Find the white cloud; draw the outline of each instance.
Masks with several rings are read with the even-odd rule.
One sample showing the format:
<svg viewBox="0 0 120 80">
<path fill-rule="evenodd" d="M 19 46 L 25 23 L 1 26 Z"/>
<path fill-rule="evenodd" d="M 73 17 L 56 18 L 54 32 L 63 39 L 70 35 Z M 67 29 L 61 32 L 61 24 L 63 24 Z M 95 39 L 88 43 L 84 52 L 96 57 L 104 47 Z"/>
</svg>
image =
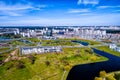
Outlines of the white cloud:
<svg viewBox="0 0 120 80">
<path fill-rule="evenodd" d="M 99 6 L 96 8 L 101 9 L 110 8 L 112 6 Z"/>
<path fill-rule="evenodd" d="M 20 13 L 12 12 L 9 11 L 5 13 L 9 14 L 7 15 L 16 16 L 22 16 Z"/>
<path fill-rule="evenodd" d="M 96 14 L 90 13 L 83 13 L 79 15 L 87 16 L 91 16 Z"/>
<path fill-rule="evenodd" d="M 27 5 L 17 5 L 19 4 L 15 5 L 11 6 L 12 5 L 7 5 L 3 4 L 5 5 L 0 5 L 0 10 L 3 10 L 1 11 L 5 10 L 10 11 L 23 10 L 33 8 L 31 6 Z"/>
<path fill-rule="evenodd" d="M 120 25 L 119 18 L 120 18 L 120 14 L 99 14 L 101 15 L 95 14 L 97 15 L 83 16 L 85 17 L 81 16 L 72 18 L 43 18 L 31 17 L 27 18 L 15 19 L 10 19 L 6 21 L 2 22 L 0 22 L 0 25 L 20 25 L 18 26 L 23 25 L 32 25 L 47 26 L 57 26 L 55 25 L 62 26 L 66 26 L 64 25 L 71 26 L 77 26 L 75 25 L 80 26 L 87 25 L 85 26 L 92 25 L 100 25 L 98 26 L 103 25 L 103 26 L 108 25 Z"/>
<path fill-rule="evenodd" d="M 99 0 L 78 0 L 77 4 L 79 5 L 82 4 L 88 5 L 87 4 L 97 5 L 99 2 Z"/>
<path fill-rule="evenodd" d="M 4 15 L 13 16 L 18 16 L 22 15 L 22 11 L 24 13 L 28 11 L 29 10 L 40 10 L 46 7 L 46 5 L 35 5 L 29 2 L 25 4 L 19 3 L 12 5 L 7 4 L 1 1 L 0 4 L 0 12 L 5 14 L 2 15 L 6 14 Z"/>
<path fill-rule="evenodd" d="M 120 6 L 119 5 L 117 6 L 99 6 L 96 8 L 101 9 L 112 8 L 119 8 Z"/>
<path fill-rule="evenodd" d="M 71 9 L 67 12 L 70 13 L 86 13 L 91 11 L 88 9 Z"/>
<path fill-rule="evenodd" d="M 18 10 L 25 10 L 29 9 L 36 10 L 40 10 L 40 9 L 45 7 L 45 5 L 39 5 L 36 7 L 35 7 L 31 5 L 25 5 L 21 4 L 11 5 L 13 6 L 9 5 L 7 5 L 3 4 L 5 5 L 0 5 L 0 10 L 15 11 Z"/>
</svg>

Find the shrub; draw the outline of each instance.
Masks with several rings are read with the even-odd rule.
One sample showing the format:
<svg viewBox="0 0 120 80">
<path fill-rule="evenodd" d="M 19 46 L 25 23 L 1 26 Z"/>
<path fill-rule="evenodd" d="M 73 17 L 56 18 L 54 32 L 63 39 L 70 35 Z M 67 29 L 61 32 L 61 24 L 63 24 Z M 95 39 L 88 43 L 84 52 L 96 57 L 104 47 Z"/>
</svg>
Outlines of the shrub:
<svg viewBox="0 0 120 80">
<path fill-rule="evenodd" d="M 90 48 L 90 50 L 85 49 L 87 50 L 84 51 L 90 54 L 94 53 L 93 52 Z"/>
<path fill-rule="evenodd" d="M 99 73 L 100 77 L 104 77 L 102 78 L 106 77 L 106 71 L 100 71 L 100 75 Z"/>
<path fill-rule="evenodd" d="M 95 79 L 93 80 L 104 80 L 100 77 L 95 77 Z"/>
<path fill-rule="evenodd" d="M 100 55 L 98 54 L 95 55 L 98 57 L 100 57 Z"/>
<path fill-rule="evenodd" d="M 25 66 L 23 62 L 21 61 L 19 61 L 17 65 L 17 68 L 20 69 L 25 68 Z"/>
<path fill-rule="evenodd" d="M 78 53 L 76 53 L 75 52 L 74 57 L 80 57 L 82 56 Z"/>
<path fill-rule="evenodd" d="M 66 60 L 67 58 L 67 56 L 64 56 L 64 58 L 63 56 L 61 60 Z"/>
<path fill-rule="evenodd" d="M 0 64 L 4 63 L 2 62 L 4 61 L 0 60 Z"/>
<path fill-rule="evenodd" d="M 8 70 L 13 67 L 14 64 L 10 64 L 7 68 L 7 70 Z"/>
<path fill-rule="evenodd" d="M 106 77 L 106 80 L 116 80 L 114 77 L 114 73 L 111 74 Z M 117 80 L 119 80 L 118 78 Z"/>
<path fill-rule="evenodd" d="M 77 50 L 73 53 L 80 53 L 80 50 Z"/>
<path fill-rule="evenodd" d="M 90 57 L 91 61 L 94 61 L 98 58 L 96 56 L 92 56 Z"/>
<path fill-rule="evenodd" d="M 45 61 L 45 63 L 48 67 L 50 64 L 50 62 L 49 61 Z"/>
<path fill-rule="evenodd" d="M 69 65 L 69 62 L 65 60 L 60 61 L 65 65 Z"/>
<path fill-rule="evenodd" d="M 115 76 L 116 80 L 120 80 L 120 73 L 115 73 Z"/>
<path fill-rule="evenodd" d="M 72 68 L 68 65 L 66 65 L 65 67 L 64 65 L 64 70 L 68 71 Z"/>
<path fill-rule="evenodd" d="M 28 57 L 32 64 L 34 64 L 34 63 L 36 59 L 37 58 L 32 55 L 29 55 Z"/>
</svg>

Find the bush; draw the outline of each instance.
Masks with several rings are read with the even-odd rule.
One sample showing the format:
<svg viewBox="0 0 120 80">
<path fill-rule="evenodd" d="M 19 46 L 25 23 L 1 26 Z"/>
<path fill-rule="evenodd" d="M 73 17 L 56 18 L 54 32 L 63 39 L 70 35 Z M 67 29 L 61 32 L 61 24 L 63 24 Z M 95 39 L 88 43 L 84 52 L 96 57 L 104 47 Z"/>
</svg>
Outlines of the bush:
<svg viewBox="0 0 120 80">
<path fill-rule="evenodd" d="M 71 66 L 67 65 L 65 67 L 64 65 L 64 70 L 69 71 L 71 68 Z"/>
<path fill-rule="evenodd" d="M 116 80 L 120 80 L 120 73 L 115 73 L 115 76 Z"/>
<path fill-rule="evenodd" d="M 93 61 L 97 60 L 97 57 L 96 56 L 92 56 L 90 57 L 91 61 Z"/>
<path fill-rule="evenodd" d="M 100 77 L 104 77 L 102 78 L 106 77 L 106 73 L 107 75 L 106 71 L 100 71 L 100 75 L 99 73 Z"/>
<path fill-rule="evenodd" d="M 32 55 L 29 55 L 28 57 L 32 64 L 34 64 L 34 63 L 36 59 L 37 58 Z"/>
<path fill-rule="evenodd" d="M 64 67 L 60 67 L 61 70 L 64 71 L 65 71 L 65 68 Z"/>
<path fill-rule="evenodd" d="M 114 78 L 114 74 L 115 73 L 111 74 L 105 78 L 107 79 L 105 80 L 118 80 L 120 79 L 116 79 Z"/>
<path fill-rule="evenodd" d="M 63 60 L 63 64 L 65 65 L 69 65 L 69 62 L 65 60 Z"/>
<path fill-rule="evenodd" d="M 17 65 L 17 68 L 20 69 L 25 68 L 25 66 L 23 62 L 21 61 L 19 61 Z"/>
<path fill-rule="evenodd" d="M 45 63 L 48 67 L 50 64 L 50 62 L 49 61 L 45 61 Z"/>
<path fill-rule="evenodd" d="M 100 77 L 95 77 L 95 79 L 93 80 L 104 80 Z"/>
<path fill-rule="evenodd" d="M 76 53 L 75 52 L 74 57 L 80 57 L 82 56 L 78 53 Z"/>
<path fill-rule="evenodd" d="M 100 57 L 100 55 L 98 54 L 95 55 L 98 57 Z"/>
<path fill-rule="evenodd" d="M 0 64 L 4 63 L 2 62 L 4 61 L 0 60 Z"/>
<path fill-rule="evenodd" d="M 61 60 L 67 60 L 67 56 L 64 56 L 64 58 L 63 56 Z"/>
<path fill-rule="evenodd" d="M 77 50 L 73 53 L 80 53 L 80 50 Z"/>
<path fill-rule="evenodd" d="M 87 50 L 84 51 L 90 54 L 94 53 L 93 52 L 90 48 L 90 50 L 85 49 Z"/>
<path fill-rule="evenodd" d="M 7 71 L 8 70 L 13 67 L 14 64 L 13 63 L 11 64 L 7 67 Z"/>
</svg>

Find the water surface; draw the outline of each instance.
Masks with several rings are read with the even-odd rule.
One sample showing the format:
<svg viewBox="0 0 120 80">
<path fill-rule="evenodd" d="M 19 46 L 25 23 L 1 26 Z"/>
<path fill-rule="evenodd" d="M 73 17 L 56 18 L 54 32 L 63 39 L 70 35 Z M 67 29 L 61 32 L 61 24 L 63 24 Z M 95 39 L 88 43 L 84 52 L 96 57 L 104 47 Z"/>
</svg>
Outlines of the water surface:
<svg viewBox="0 0 120 80">
<path fill-rule="evenodd" d="M 103 70 L 105 70 L 107 72 L 117 71 L 120 70 L 120 57 L 115 56 L 106 52 L 95 49 L 93 49 L 94 52 L 105 57 L 109 59 L 109 60 L 103 62 L 91 63 L 87 64 L 79 65 L 74 66 L 70 71 L 68 75 L 67 80 L 94 80 L 94 77 L 99 75 L 99 72 Z"/>
</svg>

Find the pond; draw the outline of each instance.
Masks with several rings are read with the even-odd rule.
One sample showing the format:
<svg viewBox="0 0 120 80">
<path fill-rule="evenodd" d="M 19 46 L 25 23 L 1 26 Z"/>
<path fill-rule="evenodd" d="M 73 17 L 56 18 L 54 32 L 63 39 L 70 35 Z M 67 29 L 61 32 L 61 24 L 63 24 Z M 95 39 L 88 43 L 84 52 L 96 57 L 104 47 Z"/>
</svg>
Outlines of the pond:
<svg viewBox="0 0 120 80">
<path fill-rule="evenodd" d="M 13 40 L 11 38 L 0 37 L 0 41 L 6 41 Z"/>
<path fill-rule="evenodd" d="M 98 76 L 100 71 L 105 70 L 107 72 L 119 71 L 120 69 L 120 57 L 115 56 L 106 52 L 98 50 L 93 48 L 93 51 L 97 54 L 101 55 L 109 59 L 109 60 L 101 62 L 91 63 L 79 65 L 74 66 L 70 71 L 68 75 L 67 80 L 94 80 L 95 76 Z"/>
<path fill-rule="evenodd" d="M 90 43 L 78 40 L 71 40 L 71 42 L 73 42 L 81 44 L 85 46 L 88 46 L 89 44 Z"/>
</svg>

